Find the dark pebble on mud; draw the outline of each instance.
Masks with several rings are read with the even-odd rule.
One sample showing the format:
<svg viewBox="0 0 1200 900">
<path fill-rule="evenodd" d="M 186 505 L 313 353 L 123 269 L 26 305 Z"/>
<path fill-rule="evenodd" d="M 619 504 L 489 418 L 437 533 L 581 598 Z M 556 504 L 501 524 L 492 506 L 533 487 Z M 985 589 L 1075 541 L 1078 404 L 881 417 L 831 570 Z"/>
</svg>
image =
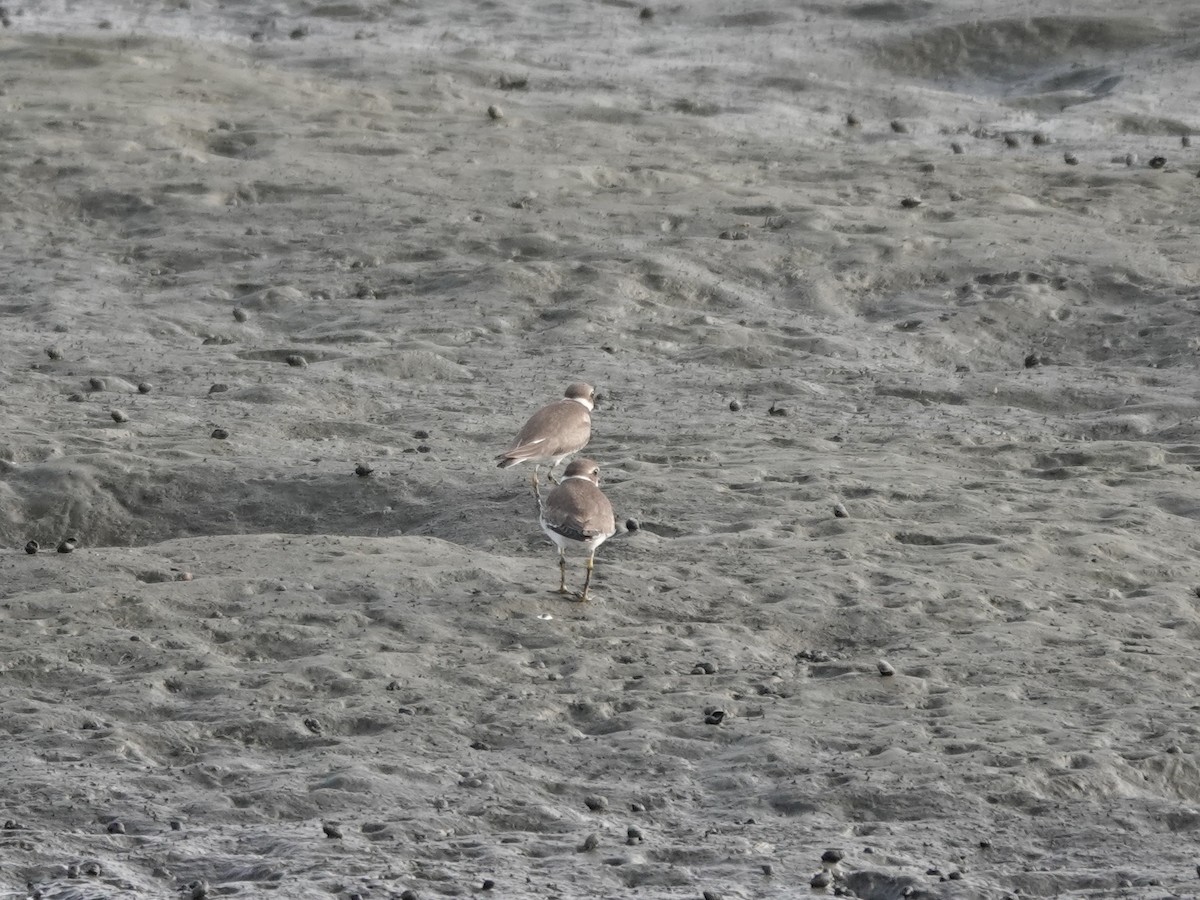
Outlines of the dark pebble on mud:
<svg viewBox="0 0 1200 900">
<path fill-rule="evenodd" d="M 215 383 L 211 385 L 208 391 L 209 394 L 228 392 L 229 386 L 224 383 Z"/>
<path fill-rule="evenodd" d="M 234 308 L 233 312 L 233 316 L 237 322 L 242 323 L 246 322 L 249 318 L 249 315 L 247 311 L 241 308 Z"/>
<path fill-rule="evenodd" d="M 229 438 L 230 434 L 228 430 L 218 427 L 211 432 L 210 437 L 217 440 L 224 440 Z"/>
<path fill-rule="evenodd" d="M 78 542 L 77 538 L 72 537 L 62 540 L 57 546 L 57 552 L 62 553 L 71 553 L 77 546 Z"/>
<path fill-rule="evenodd" d="M 119 821 L 114 821 L 109 823 L 106 829 L 107 833 L 120 835 L 126 833 L 124 825 Z"/>
<path fill-rule="evenodd" d="M 635 826 L 628 826 L 627 831 L 627 838 L 626 843 L 631 845 L 642 842 L 644 839 L 643 834 L 639 828 Z"/>
<path fill-rule="evenodd" d="M 840 502 L 834 505 L 833 512 L 836 518 L 845 518 L 849 517 L 848 511 L 844 505 Z"/>
<path fill-rule="evenodd" d="M 69 402 L 82 402 L 85 400 L 85 396 L 81 393 L 76 392 L 71 394 L 67 398 Z"/>
<path fill-rule="evenodd" d="M 308 366 L 308 361 L 302 354 L 290 354 L 285 357 L 285 362 L 290 366 L 300 368 Z"/>
<path fill-rule="evenodd" d="M 89 378 L 89 385 L 92 390 L 97 391 L 102 391 L 106 389 L 106 383 L 103 378 L 95 377 Z"/>
<path fill-rule="evenodd" d="M 588 809 L 594 812 L 602 811 L 608 808 L 608 799 L 600 795 L 589 795 L 583 800 Z"/>
<path fill-rule="evenodd" d="M 49 347 L 45 352 L 49 359 L 54 360 L 60 360 L 64 357 L 62 351 L 56 347 Z"/>
<path fill-rule="evenodd" d="M 91 877 L 98 877 L 102 874 L 103 870 L 99 862 L 91 861 L 81 866 L 81 871 L 84 876 Z"/>
<path fill-rule="evenodd" d="M 373 473 L 374 469 L 369 465 L 360 463 L 355 468 L 355 474 L 359 477 L 367 477 Z"/>
<path fill-rule="evenodd" d="M 857 127 L 861 125 L 861 121 L 859 117 L 853 113 L 847 113 L 845 119 L 845 124 L 849 127 Z"/>
<path fill-rule="evenodd" d="M 1019 148 L 1021 144 L 1020 138 L 1016 135 L 1012 134 L 1006 134 L 1003 139 L 1006 147 L 1014 149 Z"/>
<path fill-rule="evenodd" d="M 632 533 L 640 530 L 640 525 L 639 520 L 632 518 L 626 520 L 625 526 L 627 531 L 628 532 Z"/>
<path fill-rule="evenodd" d="M 1065 164 L 1073 166 L 1078 165 L 1079 160 L 1075 153 L 1065 152 L 1063 157 Z"/>
<path fill-rule="evenodd" d="M 430 432 L 423 430 L 418 430 L 413 433 L 413 437 L 418 440 L 425 440 L 430 438 Z"/>
<path fill-rule="evenodd" d="M 179 820 L 171 820 L 169 823 L 170 830 L 175 831 L 182 831 L 182 822 Z"/>
<path fill-rule="evenodd" d="M 327 822 L 322 824 L 322 830 L 326 837 L 332 839 L 343 839 L 343 833 L 340 827 L 335 823 L 331 823 Z"/>
<path fill-rule="evenodd" d="M 910 130 L 907 124 L 899 120 L 891 120 L 890 125 L 893 132 L 900 134 L 907 134 Z"/>
<path fill-rule="evenodd" d="M 900 205 L 904 208 L 909 209 L 918 208 L 924 203 L 919 197 L 910 197 L 901 198 Z"/>
<path fill-rule="evenodd" d="M 127 422 L 129 419 L 129 415 L 120 409 L 114 409 L 110 411 L 110 415 L 114 422 L 119 424 Z"/>
<path fill-rule="evenodd" d="M 649 7 L 643 7 L 639 13 L 639 19 L 646 21 L 653 19 L 655 14 L 654 10 Z"/>
<path fill-rule="evenodd" d="M 729 409 L 734 412 L 739 412 L 742 408 L 742 403 L 736 399 L 732 399 L 729 404 Z"/>
<path fill-rule="evenodd" d="M 481 884 L 481 891 L 488 891 L 492 890 L 495 886 L 495 880 L 488 878 L 483 878 Z"/>
<path fill-rule="evenodd" d="M 579 847 L 577 848 L 578 852 L 589 852 L 595 850 L 599 845 L 600 841 L 598 835 L 593 833 L 588 835 Z"/>
<path fill-rule="evenodd" d="M 779 406 L 773 401 L 771 406 L 768 410 L 768 415 L 775 416 L 788 416 L 788 411 L 787 407 Z"/>
<path fill-rule="evenodd" d="M 1024 359 L 1024 368 L 1033 368 L 1043 364 L 1043 358 L 1036 354 L 1030 353 Z"/>
<path fill-rule="evenodd" d="M 400 895 L 400 900 L 419 900 L 419 895 L 414 890 L 408 889 L 410 890 L 404 890 Z"/>
<path fill-rule="evenodd" d="M 722 710 L 718 709 L 706 714 L 704 722 L 710 725 L 719 725 L 726 719 L 726 713 Z"/>
<path fill-rule="evenodd" d="M 1167 161 L 1165 157 L 1161 156 L 1155 156 L 1149 160 L 1149 166 L 1154 169 L 1161 169 L 1165 167 Z"/>
<path fill-rule="evenodd" d="M 960 155 L 964 153 L 964 149 L 963 145 L 959 142 L 953 142 L 950 144 L 950 148 L 953 154 Z"/>
<path fill-rule="evenodd" d="M 696 675 L 711 675 L 717 673 L 717 666 L 711 662 L 701 661 L 696 664 L 691 671 L 691 674 Z"/>
<path fill-rule="evenodd" d="M 31 540 L 25 544 L 25 552 L 31 555 L 35 554 L 39 551 L 40 547 L 39 543 L 35 540 Z"/>
<path fill-rule="evenodd" d="M 142 381 L 137 386 L 138 392 L 142 394 L 148 394 L 152 392 L 153 386 L 148 382 Z"/>
</svg>

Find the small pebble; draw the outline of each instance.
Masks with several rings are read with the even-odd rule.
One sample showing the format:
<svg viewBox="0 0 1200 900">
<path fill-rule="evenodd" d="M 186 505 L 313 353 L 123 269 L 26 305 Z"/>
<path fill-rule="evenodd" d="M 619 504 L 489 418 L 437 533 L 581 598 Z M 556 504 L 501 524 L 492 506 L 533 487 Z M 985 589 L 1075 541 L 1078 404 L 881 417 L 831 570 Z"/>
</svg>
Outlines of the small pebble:
<svg viewBox="0 0 1200 900">
<path fill-rule="evenodd" d="M 31 540 L 25 544 L 25 552 L 31 555 L 35 554 L 39 551 L 40 547 L 39 543 L 35 540 Z"/>
<path fill-rule="evenodd" d="M 1003 139 L 1006 147 L 1014 149 L 1018 148 L 1022 145 L 1020 139 L 1017 135 L 1009 133 L 1011 134 L 1005 134 Z"/>
<path fill-rule="evenodd" d="M 223 428 L 218 427 L 212 431 L 210 437 L 214 439 L 221 440 L 227 439 L 230 435 L 229 431 Z"/>
<path fill-rule="evenodd" d="M 848 518 L 849 516 L 847 509 L 841 502 L 834 505 L 833 512 L 836 518 Z"/>
<path fill-rule="evenodd" d="M 95 377 L 89 378 L 89 385 L 92 390 L 97 391 L 104 391 L 106 388 L 106 383 L 103 378 Z"/>
<path fill-rule="evenodd" d="M 119 423 L 124 423 L 128 421 L 129 417 L 127 413 L 120 409 L 114 409 L 110 411 L 110 415 L 114 422 Z"/>
<path fill-rule="evenodd" d="M 62 553 L 71 553 L 77 546 L 78 542 L 77 538 L 69 537 L 60 542 L 57 546 L 57 552 Z"/>
<path fill-rule="evenodd" d="M 303 723 L 308 730 L 314 734 L 321 734 L 323 731 L 323 727 L 319 720 L 313 717 L 309 717 L 304 719 Z"/>
<path fill-rule="evenodd" d="M 837 848 L 831 848 L 824 851 L 821 857 L 821 862 L 828 865 L 836 865 L 844 859 L 844 851 Z"/>
<path fill-rule="evenodd" d="M 690 672 L 694 675 L 710 675 L 715 674 L 718 670 L 716 665 L 707 661 L 701 661 L 696 664 Z"/>
<path fill-rule="evenodd" d="M 643 7 L 639 13 L 639 18 L 644 21 L 652 20 L 655 14 L 653 9 L 649 7 Z"/>
<path fill-rule="evenodd" d="M 715 891 L 705 890 L 702 893 L 703 900 L 724 900 L 721 894 Z"/>
<path fill-rule="evenodd" d="M 950 146 L 952 153 L 956 155 L 960 155 L 964 153 L 964 149 L 963 145 L 959 142 L 952 142 Z"/>
<path fill-rule="evenodd" d="M 588 809 L 594 812 L 606 810 L 608 806 L 608 799 L 600 795 L 589 795 L 583 800 Z"/>
<path fill-rule="evenodd" d="M 738 230 L 727 230 L 720 233 L 718 237 L 723 240 L 729 240 L 734 241 L 747 240 L 749 236 L 746 231 Z"/>
<path fill-rule="evenodd" d="M 425 440 L 430 438 L 430 433 L 425 430 L 418 430 L 413 433 L 413 437 L 418 440 Z"/>
<path fill-rule="evenodd" d="M 175 831 L 182 831 L 182 822 L 179 820 L 170 820 L 169 824 L 170 830 Z"/>
<path fill-rule="evenodd" d="M 638 531 L 641 527 L 639 521 L 634 518 L 626 519 L 625 525 L 627 532 L 633 533 Z"/>
<path fill-rule="evenodd" d="M 810 880 L 810 886 L 814 888 L 821 889 L 828 887 L 832 882 L 832 877 L 829 872 L 823 870 L 814 874 Z"/>
<path fill-rule="evenodd" d="M 723 710 L 714 710 L 705 716 L 705 723 L 711 725 L 719 725 L 726 719 L 726 714 Z"/>
<path fill-rule="evenodd" d="M 54 360 L 60 360 L 64 357 L 62 351 L 56 347 L 49 347 L 45 352 L 49 359 Z"/>
<path fill-rule="evenodd" d="M 81 869 L 83 875 L 89 877 L 99 877 L 103 872 L 101 865 L 95 861 L 91 861 L 84 864 Z"/>
<path fill-rule="evenodd" d="M 290 366 L 299 368 L 308 366 L 308 361 L 302 354 L 291 354 L 285 357 L 285 362 Z"/>
<path fill-rule="evenodd" d="M 599 845 L 600 841 L 598 835 L 593 833 L 588 835 L 587 837 L 579 847 L 577 852 L 589 852 L 596 849 Z"/>
<path fill-rule="evenodd" d="M 74 879 L 79 877 L 80 873 L 80 868 L 77 864 L 72 864 L 67 867 L 66 873 L 68 878 Z"/>
<path fill-rule="evenodd" d="M 771 406 L 768 410 L 768 414 L 772 416 L 787 416 L 788 412 L 787 407 L 777 405 L 777 404 L 774 400 Z"/>
<path fill-rule="evenodd" d="M 419 895 L 414 891 L 410 889 L 403 891 L 400 895 L 400 900 L 419 900 Z"/>
<path fill-rule="evenodd" d="M 106 830 L 110 834 L 117 834 L 122 835 L 126 833 L 124 825 L 119 821 L 114 821 L 109 823 Z"/>
<path fill-rule="evenodd" d="M 1187 135 L 1183 135 L 1180 139 L 1181 147 L 1187 148 L 1191 146 L 1191 137 Z"/>
<path fill-rule="evenodd" d="M 206 880 L 201 879 L 188 884 L 186 890 L 188 890 L 191 900 L 205 900 L 209 894 L 209 886 Z"/>
<path fill-rule="evenodd" d="M 153 388 L 151 383 L 143 381 L 138 383 L 137 388 L 140 394 L 148 394 L 152 392 Z"/>
<path fill-rule="evenodd" d="M 322 824 L 322 830 L 326 837 L 332 839 L 339 839 L 343 838 L 343 833 L 340 827 L 335 823 L 328 822 Z"/>
<path fill-rule="evenodd" d="M 1044 359 L 1035 353 L 1029 353 L 1024 359 L 1024 368 L 1033 368 L 1042 364 Z"/>
<path fill-rule="evenodd" d="M 1126 154 L 1124 158 L 1124 163 L 1127 167 L 1131 167 L 1137 164 L 1139 158 L 1137 154 L 1132 152 Z"/>
<path fill-rule="evenodd" d="M 242 323 L 246 322 L 249 318 L 249 314 L 245 309 L 239 308 L 233 308 L 233 316 L 237 322 Z"/>
<path fill-rule="evenodd" d="M 852 113 L 847 113 L 845 119 L 845 124 L 849 127 L 857 127 L 861 125 L 861 121 L 858 116 Z"/>
<path fill-rule="evenodd" d="M 498 120 L 503 118 L 504 114 L 502 110 L 499 106 L 492 104 L 487 109 L 487 115 L 493 120 Z"/>
<path fill-rule="evenodd" d="M 765 876 L 769 877 L 773 875 L 773 865 L 769 863 L 765 863 L 761 865 L 762 872 Z"/>
<path fill-rule="evenodd" d="M 299 25 L 291 30 L 288 37 L 292 40 L 299 40 L 309 35 L 310 31 L 309 27 L 306 25 Z"/>
<path fill-rule="evenodd" d="M 1078 165 L 1079 161 L 1077 155 L 1071 152 L 1065 152 L 1063 157 L 1065 164 L 1072 166 Z"/>
<path fill-rule="evenodd" d="M 1165 167 L 1167 161 L 1165 157 L 1161 156 L 1155 156 L 1149 160 L 1148 166 L 1154 169 L 1161 169 Z"/>
<path fill-rule="evenodd" d="M 924 174 L 933 174 L 936 170 L 936 165 L 932 162 L 925 162 L 918 167 L 919 171 Z"/>
<path fill-rule="evenodd" d="M 741 410 L 743 405 L 738 399 L 734 399 L 729 402 L 729 409 L 734 412 L 737 412 Z"/>
<path fill-rule="evenodd" d="M 901 134 L 907 134 L 910 130 L 908 125 L 902 121 L 897 119 L 895 119 L 890 122 L 890 126 L 893 132 Z"/>
<path fill-rule="evenodd" d="M 356 464 L 355 473 L 358 477 L 366 477 L 372 474 L 374 470 L 373 467 L 363 463 L 361 463 L 357 465 Z"/>
<path fill-rule="evenodd" d="M 211 385 L 208 391 L 209 394 L 228 392 L 229 386 L 224 383 L 215 383 Z"/>
<path fill-rule="evenodd" d="M 627 838 L 626 843 L 630 845 L 642 842 L 644 839 L 643 834 L 639 828 L 631 825 L 627 829 Z"/>
<path fill-rule="evenodd" d="M 488 891 L 492 890 L 495 886 L 495 880 L 488 878 L 484 878 L 481 882 L 481 891 Z"/>
<path fill-rule="evenodd" d="M 67 398 L 69 402 L 83 402 L 85 399 L 84 394 L 76 392 L 71 394 Z"/>
<path fill-rule="evenodd" d="M 892 665 L 885 660 L 879 660 L 877 663 L 877 668 L 881 677 L 889 677 L 895 675 L 896 671 Z"/>
<path fill-rule="evenodd" d="M 1032 143 L 1039 146 L 1046 145 L 1052 142 L 1051 141 L 1050 137 L 1043 132 L 1036 132 L 1032 137 Z"/>
<path fill-rule="evenodd" d="M 919 207 L 924 203 L 920 197 L 910 196 L 909 197 L 905 197 L 900 200 L 900 204 L 903 208 L 910 209 Z"/>
</svg>

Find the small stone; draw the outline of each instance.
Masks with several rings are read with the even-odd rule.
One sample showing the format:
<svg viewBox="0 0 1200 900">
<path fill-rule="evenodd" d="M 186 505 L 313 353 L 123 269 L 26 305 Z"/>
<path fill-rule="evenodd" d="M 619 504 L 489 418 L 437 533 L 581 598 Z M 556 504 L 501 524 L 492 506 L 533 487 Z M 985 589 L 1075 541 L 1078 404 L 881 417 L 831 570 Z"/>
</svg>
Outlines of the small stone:
<svg viewBox="0 0 1200 900">
<path fill-rule="evenodd" d="M 608 799 L 600 795 L 590 795 L 584 798 L 584 802 L 588 809 L 594 812 L 602 811 L 608 808 Z"/>
<path fill-rule="evenodd" d="M 1063 157 L 1065 164 L 1072 166 L 1078 165 L 1079 161 L 1077 155 L 1071 152 L 1065 152 Z"/>
<path fill-rule="evenodd" d="M 355 466 L 355 474 L 359 477 L 366 477 L 372 474 L 374 470 L 372 467 L 364 463 L 361 463 Z"/>
<path fill-rule="evenodd" d="M 910 209 L 919 207 L 923 204 L 923 200 L 921 198 L 913 196 L 905 197 L 900 200 L 900 204 L 903 208 Z"/>
<path fill-rule="evenodd" d="M 189 893 L 190 900 L 205 900 L 209 894 L 209 883 L 205 880 L 202 879 L 188 883 L 186 889 Z"/>
<path fill-rule="evenodd" d="M 890 126 L 893 132 L 900 134 L 908 134 L 910 131 L 909 126 L 901 120 L 895 119 L 890 122 Z"/>
<path fill-rule="evenodd" d="M 729 409 L 734 412 L 737 412 L 741 410 L 743 405 L 739 400 L 735 398 L 729 402 Z"/>
<path fill-rule="evenodd" d="M 72 864 L 67 867 L 66 874 L 68 878 L 75 879 L 79 877 L 80 873 L 80 867 L 76 864 Z"/>
<path fill-rule="evenodd" d="M 137 388 L 140 394 L 148 394 L 152 392 L 153 386 L 148 382 L 143 381 L 138 383 Z"/>
<path fill-rule="evenodd" d="M 170 830 L 175 831 L 181 831 L 183 826 L 181 820 L 170 820 L 169 824 Z"/>
<path fill-rule="evenodd" d="M 703 900 L 724 900 L 721 894 L 715 891 L 707 890 L 702 890 L 702 896 Z"/>
<path fill-rule="evenodd" d="M 54 347 L 48 347 L 45 352 L 49 359 L 54 360 L 60 360 L 64 357 L 61 349 Z"/>
<path fill-rule="evenodd" d="M 958 141 L 950 143 L 950 148 L 953 154 L 957 155 L 961 155 L 965 152 L 962 144 Z"/>
<path fill-rule="evenodd" d="M 1052 139 L 1043 132 L 1035 132 L 1032 137 L 1032 142 L 1034 145 L 1041 146 L 1052 143 Z"/>
<path fill-rule="evenodd" d="M 416 891 L 409 889 L 403 891 L 400 895 L 400 900 L 419 900 L 419 896 Z"/>
<path fill-rule="evenodd" d="M 122 835 L 126 833 L 124 825 L 119 821 L 111 821 L 106 828 L 107 833 Z"/>
<path fill-rule="evenodd" d="M 718 709 L 707 713 L 704 720 L 707 725 L 719 725 L 726 719 L 726 713 L 722 710 Z"/>
<path fill-rule="evenodd" d="M 488 891 L 492 890 L 495 886 L 495 880 L 488 878 L 483 878 L 481 884 L 481 891 Z"/>
<path fill-rule="evenodd" d="M 73 552 L 76 548 L 78 543 L 78 539 L 73 537 L 69 537 L 61 541 L 57 546 L 57 552 L 66 554 Z"/>
<path fill-rule="evenodd" d="M 877 667 L 880 677 L 890 677 L 895 675 L 896 671 L 892 665 L 885 660 L 879 660 L 877 663 Z"/>
<path fill-rule="evenodd" d="M 637 813 L 641 813 L 646 811 L 646 807 L 643 803 L 634 801 L 630 804 L 630 808 L 631 812 Z"/>
<path fill-rule="evenodd" d="M 639 20 L 646 21 L 653 19 L 655 14 L 654 10 L 649 7 L 643 7 L 639 13 Z"/>
<path fill-rule="evenodd" d="M 232 314 L 235 320 L 241 324 L 249 320 L 249 314 L 245 309 L 239 308 L 234 308 Z"/>
<path fill-rule="evenodd" d="M 423 430 L 418 430 L 413 432 L 413 437 L 418 440 L 426 440 L 430 438 L 430 432 Z"/>
<path fill-rule="evenodd" d="M 644 839 L 643 834 L 639 828 L 631 825 L 627 829 L 627 838 L 626 843 L 630 845 L 641 843 Z"/>
<path fill-rule="evenodd" d="M 640 522 L 634 518 L 626 519 L 625 527 L 627 532 L 632 533 L 636 532 L 641 529 Z"/>
<path fill-rule="evenodd" d="M 1003 139 L 1006 147 L 1013 149 L 1019 148 L 1021 144 L 1020 138 L 1014 134 L 1009 133 L 1004 135 Z"/>
<path fill-rule="evenodd" d="M 1154 169 L 1161 169 L 1165 167 L 1167 161 L 1165 157 L 1161 156 L 1155 156 L 1149 160 L 1148 166 Z"/>
<path fill-rule="evenodd" d="M 106 382 L 103 378 L 95 377 L 91 377 L 89 380 L 89 385 L 92 391 L 104 391 L 106 388 Z"/>
<path fill-rule="evenodd" d="M 831 884 L 833 879 L 829 872 L 824 870 L 814 874 L 810 880 L 810 886 L 817 889 L 822 889 L 827 887 Z"/>
<path fill-rule="evenodd" d="M 87 877 L 99 877 L 102 873 L 102 868 L 99 862 L 91 861 L 84 864 L 81 869 L 82 874 Z"/>
<path fill-rule="evenodd" d="M 769 863 L 765 863 L 761 865 L 761 870 L 764 876 L 771 877 L 773 874 L 773 865 Z"/>
<path fill-rule="evenodd" d="M 711 675 L 717 673 L 717 666 L 711 662 L 705 661 L 701 661 L 696 664 L 691 671 L 691 674 L 696 675 Z"/>
<path fill-rule="evenodd" d="M 849 516 L 847 509 L 842 503 L 839 502 L 834 505 L 833 512 L 836 518 L 848 518 Z"/>
<path fill-rule="evenodd" d="M 312 716 L 304 719 L 303 723 L 308 730 L 314 734 L 320 735 L 323 731 L 323 727 L 320 721 Z"/>
<path fill-rule="evenodd" d="M 498 120 L 504 117 L 503 110 L 498 106 L 493 104 L 488 106 L 487 111 L 488 116 L 493 120 Z"/>
<path fill-rule="evenodd" d="M 338 824 L 330 822 L 322 823 L 322 830 L 326 837 L 332 839 L 343 839 L 343 833 Z"/>
<path fill-rule="evenodd" d="M 71 394 L 67 398 L 69 402 L 82 402 L 85 400 L 85 396 L 81 393 L 76 392 Z"/>
<path fill-rule="evenodd" d="M 821 857 L 821 862 L 825 864 L 835 865 L 841 862 L 845 856 L 844 851 L 838 848 L 831 848 L 824 851 Z"/>
<path fill-rule="evenodd" d="M 595 850 L 599 845 L 600 841 L 598 835 L 594 833 L 588 835 L 579 847 L 577 852 L 589 852 Z"/>
<path fill-rule="evenodd" d="M 110 415 L 114 422 L 119 424 L 127 422 L 130 419 L 127 413 L 120 409 L 114 409 L 110 411 Z"/>
<path fill-rule="evenodd" d="M 208 394 L 211 394 L 227 392 L 229 388 L 228 384 L 222 383 L 215 383 L 209 386 Z"/>
<path fill-rule="evenodd" d="M 299 25 L 291 30 L 288 37 L 292 40 L 300 40 L 309 35 L 310 31 L 309 27 L 306 25 Z"/>
<path fill-rule="evenodd" d="M 39 551 L 40 547 L 39 543 L 35 540 L 29 540 L 24 547 L 26 553 L 31 555 L 35 554 Z"/>
<path fill-rule="evenodd" d="M 720 233 L 718 237 L 723 240 L 729 240 L 734 241 L 747 240 L 749 236 L 747 232 L 742 230 L 727 230 Z"/>
<path fill-rule="evenodd" d="M 849 127 L 858 127 L 861 125 L 861 121 L 859 117 L 853 113 L 847 113 L 845 117 L 845 124 Z"/>
<path fill-rule="evenodd" d="M 788 416 L 788 411 L 787 407 L 777 405 L 777 401 L 773 401 L 771 406 L 768 410 L 768 415 L 775 416 Z"/>
<path fill-rule="evenodd" d="M 192 572 L 187 571 L 182 571 L 177 574 L 174 581 L 181 582 L 187 582 L 192 581 L 194 577 Z"/>
<path fill-rule="evenodd" d="M 1042 365 L 1043 361 L 1042 357 L 1034 353 L 1029 353 L 1024 359 L 1024 368 L 1033 368 Z"/>
<path fill-rule="evenodd" d="M 301 354 L 291 354 L 285 357 L 285 362 L 290 366 L 299 368 L 308 367 L 308 360 Z"/>
<path fill-rule="evenodd" d="M 1131 167 L 1137 164 L 1139 158 L 1138 154 L 1130 152 L 1125 155 L 1124 159 L 1124 163 L 1127 167 Z"/>
<path fill-rule="evenodd" d="M 210 437 L 217 440 L 225 440 L 229 438 L 230 432 L 223 428 L 218 427 L 211 432 Z"/>
<path fill-rule="evenodd" d="M 948 873 L 948 879 L 957 881 L 963 879 L 963 874 L 960 870 L 956 870 Z"/>
<path fill-rule="evenodd" d="M 1187 148 L 1191 146 L 1191 137 L 1187 135 L 1181 135 L 1180 142 L 1182 147 Z"/>
</svg>

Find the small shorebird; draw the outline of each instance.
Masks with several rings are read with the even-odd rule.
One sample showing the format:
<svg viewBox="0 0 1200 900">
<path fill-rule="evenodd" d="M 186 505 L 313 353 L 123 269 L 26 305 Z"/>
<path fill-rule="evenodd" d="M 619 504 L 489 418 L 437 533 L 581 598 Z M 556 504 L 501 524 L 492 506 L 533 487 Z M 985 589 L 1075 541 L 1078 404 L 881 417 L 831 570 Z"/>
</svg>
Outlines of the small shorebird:
<svg viewBox="0 0 1200 900">
<path fill-rule="evenodd" d="M 591 414 L 595 401 L 595 390 L 587 383 L 574 383 L 567 388 L 563 399 L 555 401 L 536 411 L 521 429 L 509 450 L 497 456 L 499 468 L 507 468 L 525 462 L 533 462 L 535 466 L 532 480 L 536 490 L 538 483 L 538 471 L 542 463 L 549 463 L 551 471 L 565 458 L 583 450 L 590 438 Z"/>
<path fill-rule="evenodd" d="M 560 483 L 550 492 L 543 504 L 539 498 L 541 528 L 559 548 L 560 568 L 560 593 L 566 593 L 566 551 L 568 547 L 584 548 L 588 551 L 585 582 L 579 599 L 586 602 L 594 563 L 594 555 L 599 546 L 617 531 L 612 505 L 599 488 L 599 467 L 594 461 L 580 457 L 569 464 Z"/>
</svg>

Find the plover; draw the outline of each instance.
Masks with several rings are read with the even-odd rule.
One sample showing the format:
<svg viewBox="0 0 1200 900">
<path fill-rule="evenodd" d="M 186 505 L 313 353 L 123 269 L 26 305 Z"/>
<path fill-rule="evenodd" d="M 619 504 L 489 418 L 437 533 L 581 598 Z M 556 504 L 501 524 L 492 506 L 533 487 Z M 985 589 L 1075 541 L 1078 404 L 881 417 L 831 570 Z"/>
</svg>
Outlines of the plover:
<svg viewBox="0 0 1200 900">
<path fill-rule="evenodd" d="M 559 548 L 560 566 L 560 593 L 566 593 L 566 551 L 569 546 L 587 549 L 586 577 L 579 600 L 587 600 L 590 580 L 594 566 L 594 555 L 599 546 L 616 532 L 614 513 L 609 501 L 599 488 L 599 467 L 593 460 L 581 458 L 573 461 L 567 466 L 561 481 L 549 494 L 541 507 L 539 521 L 543 530 Z"/>
<path fill-rule="evenodd" d="M 497 457 L 499 468 L 507 468 L 525 462 L 534 462 L 535 468 L 532 478 L 535 488 L 538 483 L 538 471 L 542 463 L 549 463 L 551 470 L 565 458 L 583 450 L 590 438 L 591 414 L 595 401 L 595 390 L 587 383 L 574 383 L 567 388 L 564 397 L 543 407 L 534 413 L 521 429 L 509 450 Z"/>
</svg>

